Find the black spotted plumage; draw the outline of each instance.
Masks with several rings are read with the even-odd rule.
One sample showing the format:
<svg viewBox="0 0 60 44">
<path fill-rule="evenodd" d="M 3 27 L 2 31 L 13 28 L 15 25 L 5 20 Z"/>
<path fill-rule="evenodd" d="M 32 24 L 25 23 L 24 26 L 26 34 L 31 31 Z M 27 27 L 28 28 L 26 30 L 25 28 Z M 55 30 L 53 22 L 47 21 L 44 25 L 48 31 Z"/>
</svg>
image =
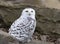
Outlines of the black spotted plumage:
<svg viewBox="0 0 60 44">
<path fill-rule="evenodd" d="M 17 37 L 15 38 L 22 42 L 28 42 L 29 40 L 29 38 L 30 40 L 34 32 L 36 25 L 35 12 L 35 10 L 31 8 L 27 8 L 23 10 L 22 13 L 21 17 L 20 17 L 15 21 L 14 22 L 9 29 L 9 34 L 10 34 L 15 37 Z M 30 14 L 31 13 L 32 16 L 30 16 Z M 25 11 L 27 10 L 28 12 Z M 29 14 L 28 14 L 26 13 L 30 13 Z M 34 12 L 31 12 L 32 11 Z"/>
</svg>

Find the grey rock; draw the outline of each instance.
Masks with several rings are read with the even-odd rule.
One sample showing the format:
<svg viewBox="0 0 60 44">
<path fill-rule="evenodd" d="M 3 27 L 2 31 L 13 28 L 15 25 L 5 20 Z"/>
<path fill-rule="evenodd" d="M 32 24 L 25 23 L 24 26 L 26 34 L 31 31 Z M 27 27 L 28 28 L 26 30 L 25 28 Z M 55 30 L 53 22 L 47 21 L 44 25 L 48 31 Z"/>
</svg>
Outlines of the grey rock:
<svg viewBox="0 0 60 44">
<path fill-rule="evenodd" d="M 51 42 L 42 41 L 34 40 L 33 41 L 29 43 L 25 43 L 28 44 L 55 44 Z"/>
<path fill-rule="evenodd" d="M 60 24 L 59 20 L 60 22 L 60 16 L 59 18 L 60 13 L 59 15 L 60 11 L 60 10 L 52 8 L 53 9 L 47 8 L 40 8 L 36 17 L 37 19 L 37 29 L 41 34 L 43 32 L 45 34 L 55 33 L 60 34 L 60 30 L 59 29 L 60 25 L 58 24 Z"/>
<path fill-rule="evenodd" d="M 0 14 L 1 14 L 2 18 L 6 24 L 6 25 L 10 26 L 14 20 L 16 20 L 17 18 L 20 17 L 21 13 L 22 10 L 27 7 L 31 7 L 34 8 L 36 11 L 37 26 L 36 29 L 39 33 L 43 33 L 43 34 L 51 34 L 51 33 L 57 33 L 57 34 L 60 34 L 60 10 L 57 9 L 54 9 L 54 8 L 47 8 L 43 6 L 42 4 L 40 5 L 40 2 L 38 0 L 37 1 L 35 0 L 36 3 L 33 3 L 34 1 L 31 0 L 31 1 L 28 0 L 27 2 L 25 0 L 22 0 L 21 3 L 19 3 L 19 0 L 18 0 L 18 4 L 17 1 L 7 1 L 5 2 L 5 1 L 1 1 L 0 4 L 1 7 L 0 7 Z M 38 5 L 36 6 L 36 5 Z M 42 5 L 42 6 L 41 5 Z"/>
<path fill-rule="evenodd" d="M 55 44 L 60 44 L 60 38 L 58 38 L 55 42 Z"/>
<path fill-rule="evenodd" d="M 7 33 L 3 31 L 0 30 L 0 44 L 22 44 L 18 42 L 20 41 L 18 40 Z M 32 40 L 32 41 L 28 43 L 24 43 L 27 44 L 54 44 L 54 43 L 43 41 L 36 40 Z"/>
</svg>

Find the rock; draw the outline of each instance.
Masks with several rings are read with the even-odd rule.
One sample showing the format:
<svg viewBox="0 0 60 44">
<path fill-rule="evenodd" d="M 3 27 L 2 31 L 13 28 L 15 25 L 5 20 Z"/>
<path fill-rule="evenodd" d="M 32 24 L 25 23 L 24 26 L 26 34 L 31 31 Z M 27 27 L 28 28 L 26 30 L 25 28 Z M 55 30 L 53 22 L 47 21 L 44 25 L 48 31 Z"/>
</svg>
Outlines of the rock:
<svg viewBox="0 0 60 44">
<path fill-rule="evenodd" d="M 55 44 L 60 44 L 60 38 L 58 38 L 55 42 Z"/>
<path fill-rule="evenodd" d="M 25 1 L 27 0 L 13 0 L 15 1 L 11 0 L 0 0 L 0 6 L 11 7 L 16 8 L 20 8 L 22 6 L 26 6 L 31 7 L 29 6 L 38 7 L 43 7 L 43 6 L 40 0 L 32 0 L 34 1 L 30 0 Z M 41 4 L 41 5 L 40 6 L 40 4 Z"/>
<path fill-rule="evenodd" d="M 43 41 L 34 40 L 31 42 L 26 44 L 53 44 L 55 43 Z"/>
<path fill-rule="evenodd" d="M 0 13 L 1 15 L 0 16 L 2 16 L 2 18 L 7 26 L 10 26 L 12 24 L 12 22 L 14 22 L 14 20 L 16 20 L 18 17 L 20 17 L 21 13 L 22 10 L 27 7 L 31 7 L 34 8 L 36 11 L 37 26 L 36 29 L 39 33 L 41 33 L 41 34 L 51 34 L 51 33 L 57 33 L 57 34 L 60 34 L 60 10 L 57 9 L 54 9 L 54 8 L 47 8 L 43 6 L 42 4 L 40 5 L 40 1 L 38 0 L 36 1 L 36 0 L 33 0 L 33 1 L 31 0 L 29 1 L 29 0 L 28 1 L 22 0 L 22 1 L 21 0 L 20 1 L 19 0 L 18 1 L 17 0 L 16 1 L 1 1 L 0 4 L 1 7 L 0 7 Z M 36 3 L 33 3 L 35 1 Z M 21 2 L 20 4 L 19 2 Z M 38 5 L 36 6 L 36 5 Z M 18 2 L 18 3 L 17 2 Z M 41 5 L 42 5 L 42 6 Z"/>
<path fill-rule="evenodd" d="M 5 27 L 6 27 L 5 23 L 1 15 L 0 16 L 0 28 Z"/>
<path fill-rule="evenodd" d="M 14 44 L 12 43 L 17 44 L 18 42 L 18 40 L 7 33 L 3 31 L 0 30 L 0 44 L 9 44 L 11 43 Z"/>
<path fill-rule="evenodd" d="M 19 44 L 19 41 L 18 40 L 7 33 L 3 31 L 0 30 L 0 44 Z M 36 40 L 32 40 L 31 42 L 25 44 L 54 44 L 54 43 L 43 41 Z M 20 42 L 20 44 L 21 44 L 21 43 Z"/>
<path fill-rule="evenodd" d="M 7 29 L 3 28 L 0 28 L 0 30 L 5 31 L 3 32 L 8 32 Z"/>
<path fill-rule="evenodd" d="M 47 35 L 40 35 L 42 41 L 47 41 L 46 38 L 47 40 Z"/>
<path fill-rule="evenodd" d="M 60 0 L 43 0 L 43 2 L 42 2 L 46 7 L 53 8 L 60 9 Z"/>
<path fill-rule="evenodd" d="M 45 34 L 50 34 L 52 31 L 52 33 L 56 33 L 60 34 L 60 30 L 59 29 L 60 25 L 58 24 L 60 24 L 59 20 L 60 22 L 60 17 L 58 16 L 60 16 L 59 12 L 60 10 L 56 9 L 44 8 L 42 8 L 38 10 L 38 14 L 36 15 L 37 21 L 37 28 L 36 28 L 40 34 L 41 33 L 43 32 Z"/>
</svg>

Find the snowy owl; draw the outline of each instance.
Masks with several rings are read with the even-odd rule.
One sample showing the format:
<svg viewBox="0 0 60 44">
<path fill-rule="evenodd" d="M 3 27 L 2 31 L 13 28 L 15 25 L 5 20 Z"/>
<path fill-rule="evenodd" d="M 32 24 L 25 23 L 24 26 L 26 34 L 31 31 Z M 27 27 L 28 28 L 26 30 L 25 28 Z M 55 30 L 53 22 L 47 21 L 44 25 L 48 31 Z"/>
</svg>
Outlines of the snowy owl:
<svg viewBox="0 0 60 44">
<path fill-rule="evenodd" d="M 25 8 L 22 12 L 20 17 L 15 21 L 13 23 L 9 29 L 9 34 L 16 38 L 17 39 L 22 42 L 29 42 L 34 32 L 36 25 L 35 12 L 35 10 L 31 8 Z"/>
</svg>

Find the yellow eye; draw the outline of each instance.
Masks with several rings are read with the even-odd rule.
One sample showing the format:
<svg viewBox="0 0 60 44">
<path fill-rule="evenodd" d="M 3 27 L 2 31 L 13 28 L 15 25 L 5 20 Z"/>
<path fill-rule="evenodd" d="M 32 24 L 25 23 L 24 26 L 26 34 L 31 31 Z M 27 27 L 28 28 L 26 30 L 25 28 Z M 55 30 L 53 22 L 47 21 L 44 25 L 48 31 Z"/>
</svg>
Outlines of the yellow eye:
<svg viewBox="0 0 60 44">
<path fill-rule="evenodd" d="M 27 12 L 29 11 L 24 11 Z"/>
</svg>

